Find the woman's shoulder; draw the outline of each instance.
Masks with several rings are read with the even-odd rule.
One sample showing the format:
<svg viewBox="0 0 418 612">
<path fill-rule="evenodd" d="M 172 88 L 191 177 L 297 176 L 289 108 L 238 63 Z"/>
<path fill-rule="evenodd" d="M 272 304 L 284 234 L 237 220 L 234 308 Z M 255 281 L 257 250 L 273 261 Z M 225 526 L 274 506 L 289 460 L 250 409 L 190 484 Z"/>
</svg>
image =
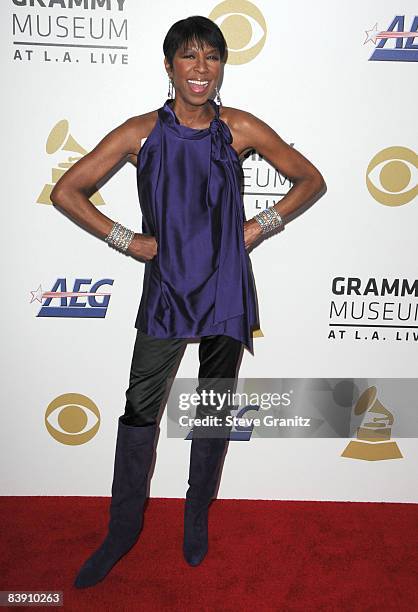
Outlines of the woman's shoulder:
<svg viewBox="0 0 418 612">
<path fill-rule="evenodd" d="M 239 156 L 243 155 L 248 148 L 246 145 L 246 137 L 249 130 L 255 126 L 258 119 L 251 113 L 245 110 L 221 105 L 220 114 L 219 112 L 220 119 L 226 123 L 231 132 L 233 140 L 232 144 Z"/>
<path fill-rule="evenodd" d="M 250 123 L 257 120 L 254 114 L 246 110 L 222 105 L 220 108 L 220 117 L 229 127 L 231 126 L 237 129 L 244 129 Z"/>
<path fill-rule="evenodd" d="M 142 144 L 142 141 L 148 137 L 155 125 L 158 117 L 158 108 L 142 114 L 129 117 L 124 124 L 127 137 L 132 144 L 131 153 L 128 158 L 136 165 L 136 159 Z"/>
<path fill-rule="evenodd" d="M 154 127 L 158 118 L 158 108 L 145 113 L 128 118 L 125 123 L 126 129 L 133 133 L 135 139 L 148 137 L 148 136 Z M 245 110 L 232 107 L 221 106 L 219 116 L 230 127 L 237 130 L 246 128 L 250 122 L 256 118 L 253 114 Z"/>
</svg>

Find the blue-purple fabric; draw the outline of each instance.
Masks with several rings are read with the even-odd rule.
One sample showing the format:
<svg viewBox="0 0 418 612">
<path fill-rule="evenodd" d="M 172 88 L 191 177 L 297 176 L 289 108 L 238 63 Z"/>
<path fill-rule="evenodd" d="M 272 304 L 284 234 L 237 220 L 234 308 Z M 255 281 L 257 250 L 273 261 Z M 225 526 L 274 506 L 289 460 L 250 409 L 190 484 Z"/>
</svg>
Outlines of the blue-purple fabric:
<svg viewBox="0 0 418 612">
<path fill-rule="evenodd" d="M 137 163 L 138 194 L 142 213 L 142 232 L 155 236 L 159 250 L 153 259 L 145 263 L 143 290 L 135 326 L 146 334 L 160 338 L 195 338 L 208 335 L 227 335 L 239 340 L 253 353 L 252 327 L 258 327 L 258 309 L 250 259 L 244 243 L 243 223 L 246 219 L 240 187 L 242 171 L 238 155 L 231 145 L 232 136 L 227 124 L 220 119 L 218 105 L 210 99 L 215 115 L 207 129 L 196 129 L 181 125 L 172 107 L 172 100 L 168 99 L 158 111 L 158 117 L 155 125 L 139 151 Z"/>
</svg>

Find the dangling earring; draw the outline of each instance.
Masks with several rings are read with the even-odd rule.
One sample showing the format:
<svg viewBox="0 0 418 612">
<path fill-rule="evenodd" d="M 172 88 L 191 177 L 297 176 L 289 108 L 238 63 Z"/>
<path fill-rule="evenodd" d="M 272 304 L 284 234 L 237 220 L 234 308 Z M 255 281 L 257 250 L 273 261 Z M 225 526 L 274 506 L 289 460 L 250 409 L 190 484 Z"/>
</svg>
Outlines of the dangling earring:
<svg viewBox="0 0 418 612">
<path fill-rule="evenodd" d="M 220 107 L 222 104 L 220 94 L 218 89 L 216 85 L 215 88 L 216 95 L 215 99 L 215 101 Z"/>
<path fill-rule="evenodd" d="M 174 86 L 173 81 L 170 76 L 169 78 L 168 76 L 169 80 L 169 85 L 168 94 L 168 98 L 173 99 L 174 95 Z"/>
</svg>

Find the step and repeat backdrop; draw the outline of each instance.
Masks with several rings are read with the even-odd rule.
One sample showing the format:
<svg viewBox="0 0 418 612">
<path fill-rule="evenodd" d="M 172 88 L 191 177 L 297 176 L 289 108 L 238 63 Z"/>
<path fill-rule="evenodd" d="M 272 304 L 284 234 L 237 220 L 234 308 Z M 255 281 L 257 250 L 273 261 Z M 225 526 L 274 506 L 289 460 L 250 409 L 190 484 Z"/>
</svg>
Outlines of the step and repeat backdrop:
<svg viewBox="0 0 418 612">
<path fill-rule="evenodd" d="M 417 502 L 416 473 L 418 458 L 418 292 L 416 227 L 418 222 L 417 117 L 418 20 L 415 3 L 409 0 L 350 3 L 268 0 L 185 1 L 178 3 L 113 0 L 3 0 L 0 9 L 2 73 L 2 263 L 1 495 L 110 495 L 118 416 L 123 414 L 145 265 L 112 249 L 72 221 L 50 203 L 50 193 L 59 178 L 113 129 L 130 117 L 160 108 L 167 98 L 168 81 L 163 62 L 162 42 L 172 23 L 196 13 L 210 18 L 220 26 L 228 42 L 229 54 L 220 91 L 223 104 L 252 112 L 316 165 L 326 179 L 327 193 L 289 223 L 284 231 L 262 242 L 250 254 L 259 303 L 260 329 L 254 331 L 254 356 L 244 350 L 238 388 L 246 395 L 238 406 L 218 497 L 247 498 Z M 183 498 L 187 487 L 190 435 L 173 427 L 178 405 L 170 399 L 162 418 L 150 495 Z M 141 210 L 137 194 L 135 166 L 128 159 L 100 184 L 90 200 L 102 213 L 141 232 Z M 243 195 L 247 219 L 284 197 L 292 187 L 290 180 L 253 150 L 243 161 Z M 191 390 L 198 370 L 198 341 L 188 342 L 171 392 Z"/>
</svg>

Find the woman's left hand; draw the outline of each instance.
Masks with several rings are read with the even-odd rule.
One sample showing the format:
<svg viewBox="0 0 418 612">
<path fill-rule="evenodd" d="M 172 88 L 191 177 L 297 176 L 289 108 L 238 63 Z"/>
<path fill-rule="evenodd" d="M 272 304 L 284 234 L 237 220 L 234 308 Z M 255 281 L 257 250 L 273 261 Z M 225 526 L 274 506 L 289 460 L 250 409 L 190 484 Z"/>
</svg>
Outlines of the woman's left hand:
<svg viewBox="0 0 418 612">
<path fill-rule="evenodd" d="M 246 249 L 250 248 L 253 244 L 262 234 L 262 230 L 260 225 L 255 219 L 250 219 L 244 222 L 244 241 Z"/>
</svg>

